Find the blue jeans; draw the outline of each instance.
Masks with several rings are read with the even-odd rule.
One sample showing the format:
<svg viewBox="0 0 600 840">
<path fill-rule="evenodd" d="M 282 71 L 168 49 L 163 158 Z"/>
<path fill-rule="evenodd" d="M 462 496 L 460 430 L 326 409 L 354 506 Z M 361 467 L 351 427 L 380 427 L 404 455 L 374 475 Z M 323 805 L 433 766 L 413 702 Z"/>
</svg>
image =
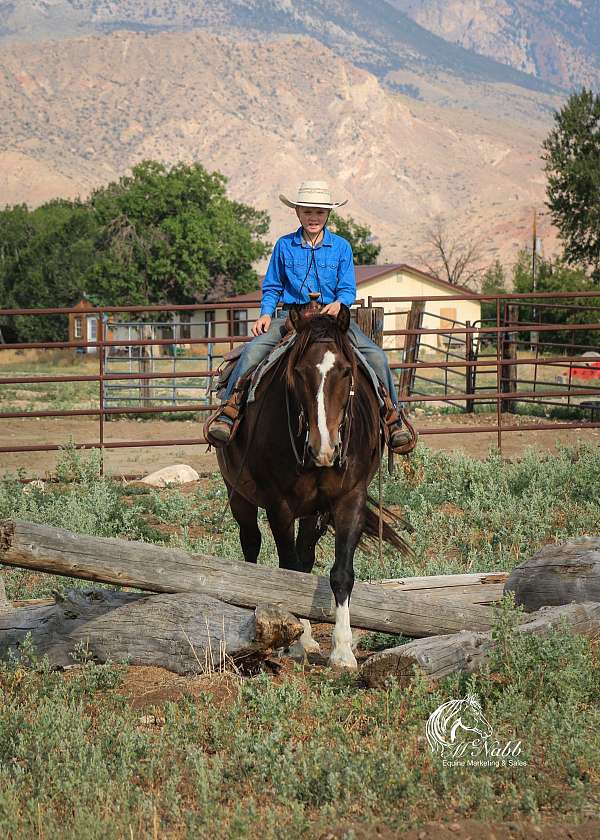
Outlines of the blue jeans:
<svg viewBox="0 0 600 840">
<path fill-rule="evenodd" d="M 272 320 L 269 330 L 247 343 L 229 379 L 224 399 L 229 399 L 239 378 L 265 358 L 281 339 L 281 330 L 286 320 L 287 314 Z M 389 365 L 386 353 L 362 332 L 355 322 L 351 320 L 348 335 L 351 342 L 362 354 L 379 379 L 385 386 L 393 402 L 397 406 L 398 402 L 396 388 Z"/>
</svg>

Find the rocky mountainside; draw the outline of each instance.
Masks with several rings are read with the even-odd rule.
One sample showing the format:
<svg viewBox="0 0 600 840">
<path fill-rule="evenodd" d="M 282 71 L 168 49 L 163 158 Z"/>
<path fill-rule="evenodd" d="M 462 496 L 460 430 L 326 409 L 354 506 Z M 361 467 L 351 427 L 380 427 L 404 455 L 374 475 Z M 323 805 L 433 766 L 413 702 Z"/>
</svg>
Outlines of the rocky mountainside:
<svg viewBox="0 0 600 840">
<path fill-rule="evenodd" d="M 188 31 L 192 28 L 204 28 L 224 35 L 233 28 L 258 32 L 264 35 L 283 34 L 302 34 L 314 37 L 344 58 L 381 76 L 400 70 L 411 70 L 425 75 L 445 71 L 464 79 L 520 85 L 530 89 L 542 90 L 544 86 L 541 80 L 446 40 L 420 25 L 400 8 L 401 4 L 380 0 L 369 2 L 362 0 L 0 0 L 0 36 L 22 40 L 128 29 L 135 31 Z"/>
<path fill-rule="evenodd" d="M 116 32 L 59 41 L 6 45 L 0 56 L 0 110 L 5 117 L 0 126 L 0 204 L 27 201 L 34 204 L 58 195 L 76 196 L 119 176 L 144 157 L 172 162 L 197 160 L 228 175 L 232 194 L 272 213 L 274 237 L 290 227 L 291 215 L 276 199 L 280 191 L 292 191 L 306 175 L 331 179 L 337 195 L 350 196 L 349 213 L 369 224 L 384 244 L 384 258 L 409 259 L 422 248 L 426 226 L 434 214 L 443 213 L 465 236 L 483 239 L 489 261 L 498 256 L 509 260 L 528 239 L 531 207 L 543 203 L 544 183 L 540 160 L 540 142 L 548 131 L 550 110 L 558 101 L 538 92 L 481 82 L 478 86 L 441 73 L 428 79 L 429 103 L 401 95 L 380 77 L 339 57 L 333 50 L 304 35 L 216 34 L 198 29 L 191 32 Z M 451 88 L 462 107 L 439 103 Z"/>
<path fill-rule="evenodd" d="M 582 86 L 596 87 L 600 86 L 600 0 L 489 0 L 485 3 L 475 0 L 388 0 L 392 5 L 428 30 L 451 42 L 495 59 L 500 62 L 554 84 L 569 88 Z"/>
</svg>

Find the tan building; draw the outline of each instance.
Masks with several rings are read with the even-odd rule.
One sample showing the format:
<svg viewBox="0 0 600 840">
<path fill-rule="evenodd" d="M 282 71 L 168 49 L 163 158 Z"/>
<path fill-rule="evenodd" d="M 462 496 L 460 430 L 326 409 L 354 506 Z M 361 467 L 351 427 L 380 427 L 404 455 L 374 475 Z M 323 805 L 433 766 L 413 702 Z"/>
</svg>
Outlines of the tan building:
<svg viewBox="0 0 600 840">
<path fill-rule="evenodd" d="M 384 330 L 397 330 L 405 328 L 410 303 L 381 302 L 377 298 L 410 297 L 437 297 L 443 295 L 452 296 L 461 295 L 462 299 L 453 301 L 433 300 L 426 302 L 423 327 L 437 329 L 463 325 L 467 322 L 477 325 L 481 318 L 481 304 L 468 289 L 439 280 L 424 272 L 405 264 L 389 264 L 385 265 L 356 266 L 357 300 L 367 305 L 370 298 L 374 298 L 373 305 L 385 307 Z M 203 332 L 211 331 L 215 338 L 227 335 L 248 335 L 249 327 L 258 316 L 260 291 L 226 298 L 222 302 L 230 305 L 229 309 L 221 310 L 219 321 L 212 328 L 207 324 Z M 432 352 L 442 347 L 447 340 L 442 336 L 432 335 L 422 342 Z M 400 348 L 404 345 L 403 336 L 384 335 L 384 345 L 387 349 Z"/>
</svg>

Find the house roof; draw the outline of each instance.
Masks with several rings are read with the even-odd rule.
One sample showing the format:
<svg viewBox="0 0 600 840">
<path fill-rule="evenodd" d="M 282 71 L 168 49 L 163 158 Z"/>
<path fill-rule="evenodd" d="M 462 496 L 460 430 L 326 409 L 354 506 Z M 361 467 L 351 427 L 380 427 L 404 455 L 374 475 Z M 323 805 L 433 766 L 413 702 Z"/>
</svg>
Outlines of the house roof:
<svg viewBox="0 0 600 840">
<path fill-rule="evenodd" d="M 357 288 L 375 279 L 390 273 L 405 272 L 415 275 L 430 283 L 454 294 L 461 293 L 468 297 L 473 297 L 475 293 L 463 286 L 450 284 L 414 267 L 404 263 L 395 263 L 392 264 L 355 266 Z M 256 291 L 239 295 L 223 298 L 223 302 L 240 303 L 251 303 L 260 300 L 260 289 Z M 260 281 L 262 286 L 263 276 Z"/>
</svg>

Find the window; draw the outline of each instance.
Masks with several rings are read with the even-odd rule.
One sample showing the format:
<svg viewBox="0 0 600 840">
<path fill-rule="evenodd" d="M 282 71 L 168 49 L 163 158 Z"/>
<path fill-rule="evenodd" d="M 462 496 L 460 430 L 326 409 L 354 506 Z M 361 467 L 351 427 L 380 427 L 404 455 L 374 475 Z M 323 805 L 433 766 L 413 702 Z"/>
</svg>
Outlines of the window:
<svg viewBox="0 0 600 840">
<path fill-rule="evenodd" d="M 82 339 L 82 316 L 76 316 L 74 320 L 74 339 Z"/>
<path fill-rule="evenodd" d="M 191 339 L 191 322 L 192 314 L 189 312 L 180 312 L 180 339 Z"/>
<path fill-rule="evenodd" d="M 248 336 L 248 314 L 246 309 L 236 309 L 232 311 L 232 334 L 235 336 Z"/>
<path fill-rule="evenodd" d="M 215 310 L 205 310 L 204 315 L 205 326 L 204 331 L 204 338 L 215 338 L 215 326 L 216 314 Z"/>
<path fill-rule="evenodd" d="M 96 317 L 88 317 L 88 341 L 97 341 L 97 321 Z"/>
</svg>

